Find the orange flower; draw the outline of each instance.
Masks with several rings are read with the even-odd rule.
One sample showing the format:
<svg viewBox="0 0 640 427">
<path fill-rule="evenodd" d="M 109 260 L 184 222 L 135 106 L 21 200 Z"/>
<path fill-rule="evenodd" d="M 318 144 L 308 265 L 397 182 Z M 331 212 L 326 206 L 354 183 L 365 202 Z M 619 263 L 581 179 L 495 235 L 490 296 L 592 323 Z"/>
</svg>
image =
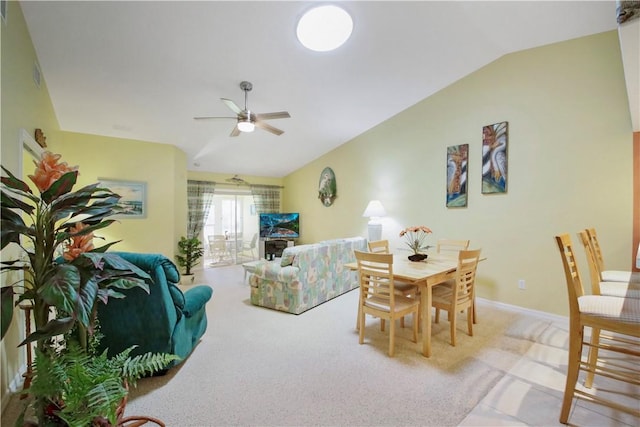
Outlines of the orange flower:
<svg viewBox="0 0 640 427">
<path fill-rule="evenodd" d="M 428 234 L 433 232 L 432 231 L 431 229 L 425 226 L 413 226 L 405 229 L 400 232 L 399 236 L 401 237 L 410 232 L 412 233 L 416 233 L 420 231 L 421 231 Z"/>
<path fill-rule="evenodd" d="M 63 254 L 64 259 L 68 261 L 72 261 L 83 253 L 93 250 L 94 246 L 92 242 L 94 237 L 92 232 L 84 235 L 76 236 L 71 237 L 72 242 L 68 246 Z M 75 226 L 70 228 L 70 233 L 74 234 L 79 232 L 88 226 L 80 222 L 75 225 Z"/>
<path fill-rule="evenodd" d="M 56 181 L 63 175 L 69 172 L 75 171 L 79 168 L 76 166 L 70 168 L 66 162 L 57 163 L 61 156 L 61 155 L 46 151 L 42 154 L 40 162 L 33 161 L 36 166 L 36 168 L 34 175 L 29 175 L 29 177 L 40 191 L 40 192 L 44 192 Z"/>
<path fill-rule="evenodd" d="M 407 246 L 416 254 L 428 249 L 430 246 L 425 244 L 427 234 L 433 233 L 431 229 L 425 226 L 411 226 L 413 227 L 408 227 L 400 231 L 399 236 L 402 237 L 404 236 L 406 241 Z"/>
</svg>

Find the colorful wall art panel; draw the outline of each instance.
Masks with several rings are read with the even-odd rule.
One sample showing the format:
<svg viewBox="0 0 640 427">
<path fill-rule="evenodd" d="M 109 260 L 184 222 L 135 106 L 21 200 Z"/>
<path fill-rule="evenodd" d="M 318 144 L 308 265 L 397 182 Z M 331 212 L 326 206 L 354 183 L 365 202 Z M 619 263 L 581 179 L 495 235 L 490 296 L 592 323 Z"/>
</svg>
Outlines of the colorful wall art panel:
<svg viewBox="0 0 640 427">
<path fill-rule="evenodd" d="M 447 147 L 447 194 L 446 207 L 467 207 L 467 176 L 468 154 L 469 144 L 463 144 L 461 145 L 451 146 Z"/>
<path fill-rule="evenodd" d="M 501 193 L 506 193 L 507 189 L 508 175 L 508 159 L 507 155 L 508 141 L 508 122 L 501 122 L 483 127 L 482 163 L 483 161 L 482 174 L 482 194 Z"/>
</svg>

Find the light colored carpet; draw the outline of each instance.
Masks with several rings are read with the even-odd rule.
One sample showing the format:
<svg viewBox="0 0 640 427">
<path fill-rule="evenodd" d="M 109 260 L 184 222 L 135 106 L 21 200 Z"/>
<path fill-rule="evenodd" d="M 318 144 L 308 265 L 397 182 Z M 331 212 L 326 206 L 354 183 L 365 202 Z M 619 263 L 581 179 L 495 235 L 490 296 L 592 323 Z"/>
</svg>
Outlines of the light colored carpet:
<svg viewBox="0 0 640 427">
<path fill-rule="evenodd" d="M 433 327 L 432 358 L 424 358 L 419 352 L 422 345 L 410 342 L 411 328 L 397 329 L 396 357 L 388 357 L 388 331 L 380 332 L 378 320 L 367 317 L 365 345 L 359 345 L 355 328 L 358 291 L 352 291 L 298 316 L 253 306 L 249 302 L 249 289 L 240 266 L 204 270 L 202 281 L 214 286 L 214 295 L 207 308 L 209 326 L 201 342 L 185 362 L 164 376 L 141 380 L 131 393 L 126 415 L 151 415 L 161 419 L 171 426 L 456 426 L 520 358 L 551 322 L 486 305 L 480 305 L 473 338 L 467 335 L 464 314 L 460 318 L 456 348 L 449 345 L 449 327 L 446 319 Z"/>
</svg>

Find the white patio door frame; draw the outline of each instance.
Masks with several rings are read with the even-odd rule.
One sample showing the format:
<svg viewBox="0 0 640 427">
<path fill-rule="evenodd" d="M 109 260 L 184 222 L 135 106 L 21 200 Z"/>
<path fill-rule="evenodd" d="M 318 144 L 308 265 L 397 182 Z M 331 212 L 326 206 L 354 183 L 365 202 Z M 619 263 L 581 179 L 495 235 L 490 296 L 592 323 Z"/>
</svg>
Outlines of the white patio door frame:
<svg viewBox="0 0 640 427">
<path fill-rule="evenodd" d="M 236 188 L 222 188 L 216 187 L 209 215 L 204 225 L 202 240 L 208 249 L 209 236 L 225 236 L 227 251 L 224 257 L 217 256 L 214 260 L 211 252 L 205 254 L 210 258 L 205 261 L 205 266 L 224 264 L 236 264 L 254 260 L 251 251 L 247 252 L 242 250 L 243 246 L 249 245 L 254 234 L 258 232 L 258 217 L 256 213 L 252 195 L 250 189 Z M 257 258 L 257 247 L 255 253 Z"/>
</svg>

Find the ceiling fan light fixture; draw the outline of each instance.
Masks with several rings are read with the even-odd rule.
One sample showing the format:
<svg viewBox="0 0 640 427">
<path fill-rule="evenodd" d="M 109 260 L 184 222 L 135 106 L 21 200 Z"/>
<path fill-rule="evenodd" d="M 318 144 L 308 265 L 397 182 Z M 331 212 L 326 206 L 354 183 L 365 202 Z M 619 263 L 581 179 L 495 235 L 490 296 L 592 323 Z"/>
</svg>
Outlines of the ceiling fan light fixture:
<svg viewBox="0 0 640 427">
<path fill-rule="evenodd" d="M 353 28 L 353 21 L 350 15 L 343 9 L 334 5 L 327 5 L 314 8 L 306 12 L 299 21 L 297 27 L 297 36 L 302 45 L 311 50 L 321 52 L 334 50 L 344 44 L 350 38 Z"/>
<path fill-rule="evenodd" d="M 255 130 L 255 126 L 249 119 L 242 121 L 238 121 L 237 128 L 242 132 L 252 132 Z"/>
</svg>

